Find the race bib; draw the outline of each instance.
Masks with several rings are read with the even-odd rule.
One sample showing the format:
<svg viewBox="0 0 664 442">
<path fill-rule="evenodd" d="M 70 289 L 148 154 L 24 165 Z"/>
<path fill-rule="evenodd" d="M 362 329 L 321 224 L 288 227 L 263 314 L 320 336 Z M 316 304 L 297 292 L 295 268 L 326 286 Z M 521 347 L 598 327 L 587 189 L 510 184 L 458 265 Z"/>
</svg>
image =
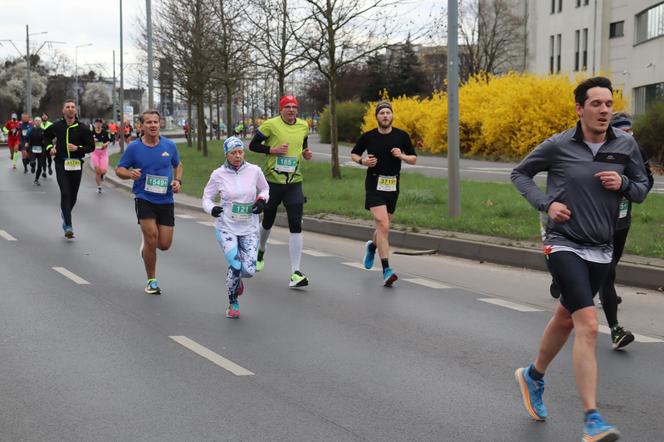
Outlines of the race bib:
<svg viewBox="0 0 664 442">
<path fill-rule="evenodd" d="M 619 218 L 621 219 L 626 217 L 628 213 L 629 207 L 629 201 L 625 198 L 624 197 L 620 200 L 619 207 Z"/>
<path fill-rule="evenodd" d="M 252 203 L 243 203 L 233 202 L 231 208 L 231 217 L 235 220 L 242 221 L 246 221 L 252 218 Z"/>
<path fill-rule="evenodd" d="M 104 143 L 99 141 L 95 143 L 95 145 L 96 149 L 100 149 L 103 148 Z"/>
<path fill-rule="evenodd" d="M 379 175 L 378 180 L 377 186 L 377 190 L 381 191 L 394 192 L 397 190 L 397 176 L 387 176 Z"/>
<path fill-rule="evenodd" d="M 277 156 L 275 170 L 279 172 L 291 173 L 295 172 L 298 163 L 297 158 L 293 157 Z"/>
<path fill-rule="evenodd" d="M 37 153 L 42 153 L 42 146 L 32 146 L 32 153 L 39 154 Z"/>
<path fill-rule="evenodd" d="M 81 161 L 78 159 L 67 159 L 65 160 L 64 161 L 64 170 L 67 171 L 78 171 L 82 169 L 81 165 Z"/>
<path fill-rule="evenodd" d="M 146 178 L 144 190 L 151 193 L 162 194 L 166 194 L 168 190 L 169 184 L 169 178 L 165 176 L 157 176 L 147 174 Z"/>
<path fill-rule="evenodd" d="M 27 136 L 27 130 L 25 129 L 24 128 L 21 132 L 21 133 L 23 137 Z"/>
</svg>

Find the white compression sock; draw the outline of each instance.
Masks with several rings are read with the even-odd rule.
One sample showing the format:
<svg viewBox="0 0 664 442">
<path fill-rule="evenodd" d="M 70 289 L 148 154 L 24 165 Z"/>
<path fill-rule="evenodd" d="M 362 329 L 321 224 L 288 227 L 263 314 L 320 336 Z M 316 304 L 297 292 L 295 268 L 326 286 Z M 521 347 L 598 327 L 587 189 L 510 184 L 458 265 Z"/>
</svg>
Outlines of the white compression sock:
<svg viewBox="0 0 664 442">
<path fill-rule="evenodd" d="M 271 230 L 271 229 L 265 230 L 262 225 L 260 225 L 259 232 L 259 250 L 264 251 L 266 250 L 266 246 Z"/>
<path fill-rule="evenodd" d="M 289 249 L 291 265 L 292 273 L 300 269 L 300 261 L 303 248 L 303 237 L 302 233 L 291 233 L 289 239 Z"/>
</svg>

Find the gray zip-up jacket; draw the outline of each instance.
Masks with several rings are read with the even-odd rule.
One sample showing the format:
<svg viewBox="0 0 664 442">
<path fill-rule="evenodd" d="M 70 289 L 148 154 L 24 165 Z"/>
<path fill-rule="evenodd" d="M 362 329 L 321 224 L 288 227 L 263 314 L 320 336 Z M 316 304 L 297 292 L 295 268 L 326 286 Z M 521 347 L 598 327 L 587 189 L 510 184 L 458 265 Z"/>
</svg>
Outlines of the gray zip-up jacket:
<svg viewBox="0 0 664 442">
<path fill-rule="evenodd" d="M 648 180 L 639 147 L 633 137 L 618 130 L 608 129 L 607 138 L 595 156 L 584 141 L 580 121 L 576 127 L 555 135 L 542 143 L 527 156 L 511 173 L 512 182 L 533 207 L 542 212 L 546 212 L 553 201 L 565 204 L 571 212 L 570 220 L 558 224 L 548 217 L 545 245 L 585 246 L 611 245 L 619 208 L 620 197 L 624 196 L 634 203 L 642 202 L 648 194 Z M 605 189 L 595 174 L 602 171 L 615 171 L 622 175 L 622 186 L 619 192 Z M 542 192 L 532 178 L 541 171 L 548 171 L 546 192 Z"/>
</svg>

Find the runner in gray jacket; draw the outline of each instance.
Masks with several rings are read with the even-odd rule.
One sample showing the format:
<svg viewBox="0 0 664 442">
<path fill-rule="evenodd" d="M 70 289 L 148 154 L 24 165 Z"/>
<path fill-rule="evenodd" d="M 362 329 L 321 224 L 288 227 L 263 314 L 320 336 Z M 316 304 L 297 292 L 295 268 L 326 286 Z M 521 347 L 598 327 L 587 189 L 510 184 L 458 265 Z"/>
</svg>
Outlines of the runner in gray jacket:
<svg viewBox="0 0 664 442">
<path fill-rule="evenodd" d="M 606 278 L 612 258 L 612 242 L 621 196 L 638 203 L 644 200 L 648 191 L 648 180 L 639 149 L 633 138 L 610 128 L 613 101 L 611 81 L 601 76 L 584 80 L 575 90 L 576 110 L 579 120 L 576 127 L 551 137 L 536 148 L 513 171 L 511 177 L 514 184 L 523 196 L 538 210 L 549 215 L 544 242 L 550 271 L 561 292 L 560 303 L 544 332 L 534 364 L 516 370 L 515 375 L 521 391 L 525 408 L 533 419 L 545 420 L 548 412 L 542 401 L 545 371 L 567 340 L 572 330 L 575 330 L 572 358 L 577 384 L 585 415 L 583 441 L 616 441 L 620 435 L 615 427 L 605 422 L 596 409 L 597 364 L 595 350 L 598 323 L 593 298 Z M 541 191 L 532 179 L 538 172 L 548 172 L 546 191 Z"/>
</svg>

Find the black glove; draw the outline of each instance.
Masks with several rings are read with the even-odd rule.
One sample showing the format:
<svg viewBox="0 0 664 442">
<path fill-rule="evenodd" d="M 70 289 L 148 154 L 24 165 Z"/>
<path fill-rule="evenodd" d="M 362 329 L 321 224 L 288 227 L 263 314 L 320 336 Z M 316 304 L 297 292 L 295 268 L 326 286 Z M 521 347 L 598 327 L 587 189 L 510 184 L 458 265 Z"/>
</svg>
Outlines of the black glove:
<svg viewBox="0 0 664 442">
<path fill-rule="evenodd" d="M 265 200 L 261 199 L 259 199 L 253 204 L 252 209 L 252 213 L 255 214 L 259 214 L 263 212 L 265 205 Z"/>
<path fill-rule="evenodd" d="M 217 217 L 219 217 L 223 211 L 223 208 L 219 206 L 214 206 L 211 211 L 211 215 L 216 218 Z"/>
</svg>

